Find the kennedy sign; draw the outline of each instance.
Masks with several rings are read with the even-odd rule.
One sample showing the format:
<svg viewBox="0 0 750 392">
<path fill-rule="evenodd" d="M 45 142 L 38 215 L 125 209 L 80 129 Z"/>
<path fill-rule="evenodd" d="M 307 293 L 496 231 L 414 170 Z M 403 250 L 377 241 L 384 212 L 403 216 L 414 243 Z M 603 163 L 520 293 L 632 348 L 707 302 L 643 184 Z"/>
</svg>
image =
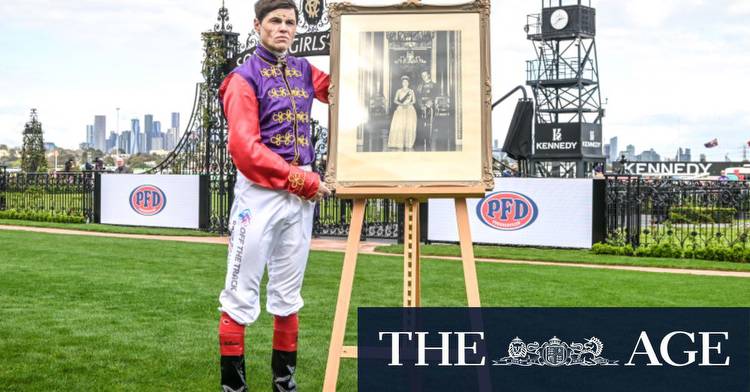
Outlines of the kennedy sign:
<svg viewBox="0 0 750 392">
<path fill-rule="evenodd" d="M 554 159 L 561 158 L 580 158 L 585 157 L 602 158 L 602 130 L 600 124 L 577 123 L 557 123 L 543 124 L 537 123 L 534 134 L 534 157 Z"/>
<path fill-rule="evenodd" d="M 722 171 L 732 167 L 742 167 L 743 163 L 733 162 L 628 162 L 623 165 L 619 163 L 615 163 L 614 168 L 616 173 L 622 171 L 626 174 L 637 175 L 688 176 L 720 176 Z"/>
</svg>

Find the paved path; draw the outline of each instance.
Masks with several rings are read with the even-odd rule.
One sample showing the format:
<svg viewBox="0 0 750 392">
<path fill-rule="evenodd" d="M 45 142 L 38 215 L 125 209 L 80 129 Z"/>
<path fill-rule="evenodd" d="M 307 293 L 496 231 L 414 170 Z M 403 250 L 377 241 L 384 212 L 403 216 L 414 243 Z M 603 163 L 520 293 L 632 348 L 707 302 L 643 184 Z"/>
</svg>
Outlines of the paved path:
<svg viewBox="0 0 750 392">
<path fill-rule="evenodd" d="M 717 276 L 750 278 L 750 272 L 705 270 L 670 268 L 631 266 L 588 264 L 560 262 L 550 262 L 500 259 L 476 258 L 478 262 L 505 264 L 515 264 L 572 267 L 579 268 L 602 269 L 662 273 L 697 275 L 704 276 Z M 135 239 L 162 240 L 211 244 L 227 244 L 228 237 L 165 236 L 131 234 L 109 233 L 75 230 L 18 226 L 0 225 L 0 230 L 11 230 L 58 234 L 95 236 L 100 237 L 129 238 Z M 344 252 L 346 247 L 346 241 L 335 239 L 312 239 L 312 249 L 318 251 Z M 396 256 L 388 253 L 376 252 L 374 248 L 384 244 L 381 242 L 360 242 L 359 253 L 387 256 Z M 460 261 L 460 257 L 438 256 L 423 255 L 422 259 L 432 259 L 456 261 Z"/>
</svg>

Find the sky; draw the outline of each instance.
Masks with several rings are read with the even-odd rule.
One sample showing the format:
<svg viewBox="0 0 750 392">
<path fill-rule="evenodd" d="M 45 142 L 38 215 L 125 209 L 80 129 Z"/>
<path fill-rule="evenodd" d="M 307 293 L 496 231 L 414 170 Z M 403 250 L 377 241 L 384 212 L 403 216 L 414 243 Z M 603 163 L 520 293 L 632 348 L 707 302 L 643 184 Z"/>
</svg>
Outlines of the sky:
<svg viewBox="0 0 750 392">
<path fill-rule="evenodd" d="M 120 108 L 119 130 L 130 130 L 130 118 L 141 118 L 149 112 L 162 122 L 162 130 L 168 128 L 171 112 L 181 112 L 183 131 L 192 108 L 196 83 L 201 81 L 202 44 L 199 33 L 213 28 L 221 0 L 146 0 L 3 0 L 0 4 L 0 144 L 20 146 L 23 127 L 31 108 L 37 108 L 45 133 L 45 140 L 70 149 L 85 141 L 85 129 L 97 114 L 107 115 L 107 130 L 118 130 L 116 108 Z M 678 147 L 691 147 L 694 161 L 704 152 L 709 160 L 742 159 L 743 147 L 750 138 L 750 108 L 743 94 L 750 89 L 750 0 L 591 0 L 597 11 L 597 42 L 602 98 L 607 102 L 603 128 L 605 140 L 617 135 L 620 150 L 633 143 L 638 153 L 651 147 L 664 157 L 674 157 Z M 534 58 L 534 50 L 523 29 L 527 15 L 541 12 L 542 0 L 491 0 L 492 89 L 495 100 L 517 85 L 524 84 L 526 61 Z M 252 0 L 225 0 L 233 27 L 244 42 L 252 24 Z M 493 111 L 493 138 L 503 142 L 514 106 L 511 99 Z M 720 146 L 707 150 L 702 144 L 717 137 Z M 314 64 L 327 70 L 328 58 L 314 58 Z M 363 1 L 359 3 L 384 3 L 388 0 Z M 435 0 L 430 3 L 447 3 L 451 0 Z"/>
</svg>

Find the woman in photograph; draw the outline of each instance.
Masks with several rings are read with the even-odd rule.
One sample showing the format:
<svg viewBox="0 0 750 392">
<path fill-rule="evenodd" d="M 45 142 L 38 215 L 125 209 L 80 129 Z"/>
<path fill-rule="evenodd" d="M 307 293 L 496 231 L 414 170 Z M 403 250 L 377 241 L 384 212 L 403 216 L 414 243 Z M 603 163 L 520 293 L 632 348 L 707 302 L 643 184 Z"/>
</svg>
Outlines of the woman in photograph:
<svg viewBox="0 0 750 392">
<path fill-rule="evenodd" d="M 417 119 L 416 111 L 414 107 L 416 100 L 415 93 L 409 86 L 409 77 L 405 75 L 401 77 L 402 87 L 396 91 L 394 102 L 398 106 L 394 113 L 390 127 L 388 146 L 390 150 L 396 150 L 411 151 L 414 145 L 416 137 Z"/>
</svg>

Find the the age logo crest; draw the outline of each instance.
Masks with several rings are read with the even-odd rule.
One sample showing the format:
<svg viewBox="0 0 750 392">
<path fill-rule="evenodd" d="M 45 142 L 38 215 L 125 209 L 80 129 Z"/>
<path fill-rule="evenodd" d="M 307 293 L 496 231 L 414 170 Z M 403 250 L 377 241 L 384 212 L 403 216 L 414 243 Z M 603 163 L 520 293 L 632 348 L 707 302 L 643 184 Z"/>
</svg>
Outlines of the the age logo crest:
<svg viewBox="0 0 750 392">
<path fill-rule="evenodd" d="M 601 357 L 604 347 L 603 342 L 594 336 L 582 342 L 572 342 L 568 344 L 555 336 L 542 344 L 536 342 L 525 344 L 522 339 L 515 337 L 508 346 L 508 356 L 493 361 L 493 366 L 549 366 L 553 367 L 568 366 L 619 366 L 618 362 Z"/>
</svg>

